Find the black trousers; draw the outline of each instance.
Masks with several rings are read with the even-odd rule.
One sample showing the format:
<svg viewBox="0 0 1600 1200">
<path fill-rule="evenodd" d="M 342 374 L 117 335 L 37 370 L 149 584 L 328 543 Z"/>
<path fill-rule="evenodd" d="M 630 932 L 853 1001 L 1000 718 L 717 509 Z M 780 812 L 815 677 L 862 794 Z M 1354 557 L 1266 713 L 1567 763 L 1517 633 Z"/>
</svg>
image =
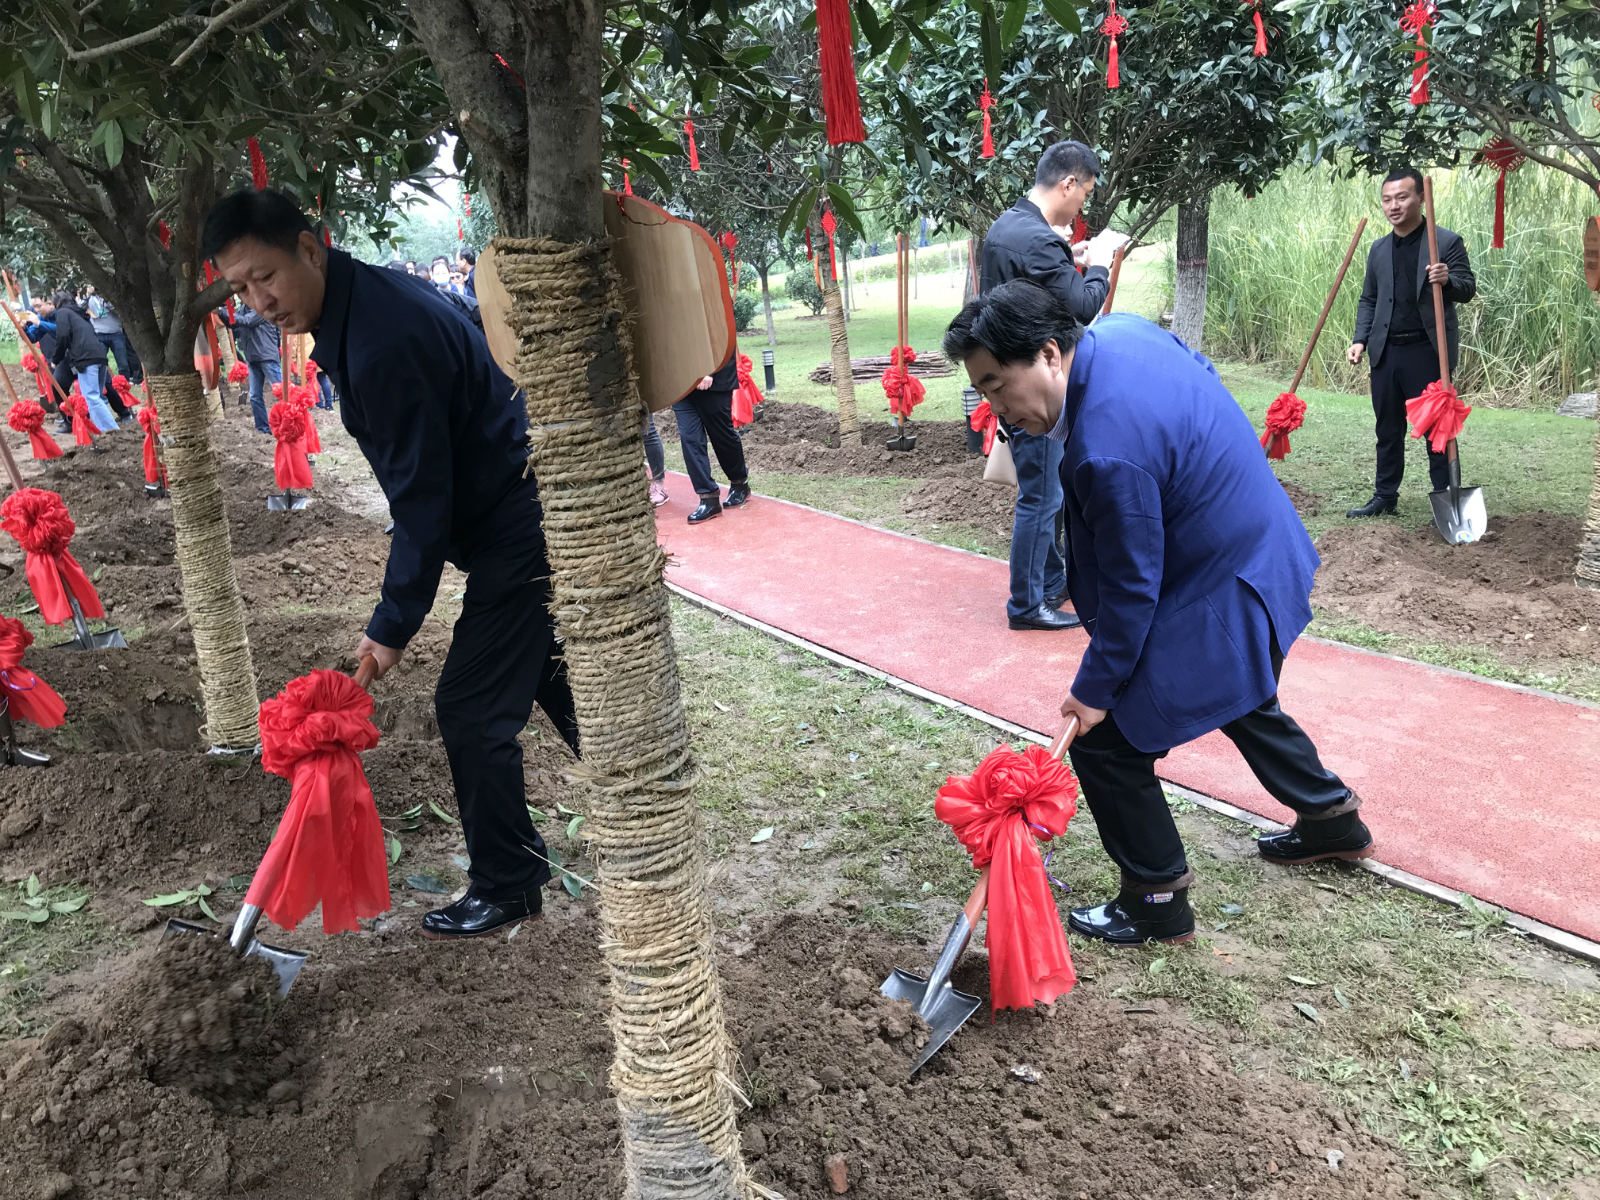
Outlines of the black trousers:
<svg viewBox="0 0 1600 1200">
<path fill-rule="evenodd" d="M 1380 360 L 1373 364 L 1370 381 L 1377 440 L 1375 494 L 1384 497 L 1397 497 L 1404 472 L 1405 452 L 1409 431 L 1405 402 L 1420 395 L 1428 384 L 1439 379 L 1438 356 L 1431 343 L 1423 341 L 1406 345 L 1386 344 Z M 1428 450 L 1431 490 L 1440 490 L 1448 486 L 1448 464 L 1445 454 Z"/>
<path fill-rule="evenodd" d="M 708 389 L 693 392 L 673 405 L 687 472 L 696 493 L 702 496 L 720 495 L 720 489 L 712 476 L 707 446 L 708 439 L 720 465 L 730 484 L 737 485 L 747 483 L 748 473 L 742 443 L 732 423 L 731 407 L 732 391 Z"/>
<path fill-rule="evenodd" d="M 1187 886 L 1189 870 L 1182 841 L 1155 771 L 1155 762 L 1167 752 L 1145 753 L 1132 746 L 1116 724 L 1114 711 L 1095 727 L 1075 739 L 1070 749 L 1071 762 L 1107 853 L 1120 867 L 1125 885 L 1176 884 Z M 1322 764 L 1314 744 L 1294 720 L 1280 709 L 1276 694 L 1253 711 L 1222 728 L 1268 793 L 1298 814 L 1317 820 L 1353 810 L 1359 803 L 1345 784 Z"/>
<path fill-rule="evenodd" d="M 489 899 L 509 899 L 542 886 L 551 878 L 546 848 L 527 811 L 521 746 L 518 739 L 537 701 L 568 745 L 577 752 L 578 737 L 573 698 L 554 637 L 554 624 L 549 612 L 549 571 L 537 509 L 530 503 L 525 526 L 506 530 L 506 536 L 473 556 L 463 606 L 436 691 L 436 712 L 453 779 L 470 862 L 469 875 L 474 893 Z"/>
</svg>

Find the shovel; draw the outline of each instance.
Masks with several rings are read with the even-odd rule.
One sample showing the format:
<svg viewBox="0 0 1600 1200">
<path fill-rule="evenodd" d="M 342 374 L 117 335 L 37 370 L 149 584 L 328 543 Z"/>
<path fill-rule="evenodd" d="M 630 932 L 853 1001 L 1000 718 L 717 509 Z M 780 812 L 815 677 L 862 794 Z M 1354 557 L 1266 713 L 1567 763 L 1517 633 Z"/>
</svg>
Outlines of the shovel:
<svg viewBox="0 0 1600 1200">
<path fill-rule="evenodd" d="M 51 648 L 59 648 L 84 651 L 127 648 L 128 644 L 120 630 L 115 628 L 98 633 L 91 632 L 77 598 L 68 589 L 67 594 L 76 636 L 67 642 L 58 643 Z"/>
<path fill-rule="evenodd" d="M 245 902 L 236 917 L 228 938 L 230 946 L 242 957 L 257 956 L 272 966 L 278 980 L 277 993 L 281 998 L 287 995 L 308 957 L 308 953 L 287 950 L 266 944 L 255 937 L 255 930 L 264 911 L 261 906 Z M 218 936 L 210 927 L 173 917 L 168 921 L 163 936 L 178 933 Z M 354 677 L 356 684 L 368 688 L 377 673 L 377 661 L 369 655 L 363 657 Z M 250 887 L 259 882 L 266 883 L 268 891 L 278 881 L 274 878 L 262 879 L 259 867 Z"/>
<path fill-rule="evenodd" d="M 896 424 L 897 436 L 886 441 L 886 449 L 893 451 L 910 451 L 914 449 L 916 442 L 916 435 L 907 435 L 908 422 L 903 418 L 898 418 Z"/>
<path fill-rule="evenodd" d="M 1448 544 L 1465 544 L 1477 542 L 1487 530 L 1488 519 L 1481 487 L 1461 487 L 1457 439 L 1451 438 L 1446 447 L 1449 481 L 1446 488 L 1430 492 L 1429 497 L 1435 527 Z M 1432 288 L 1440 378 L 1447 386 L 1450 382 L 1449 354 L 1446 334 L 1442 285 L 1433 283 Z M 1424 180 L 1425 211 L 1430 265 L 1438 263 L 1439 259 L 1431 182 L 1431 178 Z"/>
<path fill-rule="evenodd" d="M 955 989 L 950 981 L 952 971 L 965 950 L 987 905 L 989 869 L 985 866 L 961 914 L 957 917 L 928 976 L 923 978 L 896 967 L 880 987 L 881 995 L 908 1002 L 929 1027 L 929 1041 L 911 1067 L 911 1078 L 946 1044 L 983 1003 L 981 997 Z M 1078 719 L 1072 716 L 1048 748 L 1054 758 L 1062 759 L 1078 730 Z"/>
<path fill-rule="evenodd" d="M 0 766 L 22 767 L 27 766 L 49 766 L 52 760 L 48 755 L 19 746 L 16 736 L 14 724 L 9 714 L 9 699 L 0 693 Z"/>
<path fill-rule="evenodd" d="M 280 512 L 301 511 L 307 508 L 311 502 L 311 497 L 296 495 L 291 489 L 285 489 L 282 494 L 269 495 L 266 500 L 266 506 L 269 511 Z"/>
</svg>

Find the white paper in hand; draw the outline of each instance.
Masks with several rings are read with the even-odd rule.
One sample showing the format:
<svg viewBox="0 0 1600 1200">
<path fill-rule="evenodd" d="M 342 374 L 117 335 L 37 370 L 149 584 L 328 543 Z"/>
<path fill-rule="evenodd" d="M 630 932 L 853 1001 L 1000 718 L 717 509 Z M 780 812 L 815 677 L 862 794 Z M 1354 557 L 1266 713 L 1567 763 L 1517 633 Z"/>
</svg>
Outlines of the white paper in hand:
<svg viewBox="0 0 1600 1200">
<path fill-rule="evenodd" d="M 1116 251 L 1128 243 L 1130 239 L 1127 235 L 1108 228 L 1091 238 L 1088 244 L 1088 253 L 1089 265 L 1108 268 L 1112 265 Z"/>
</svg>

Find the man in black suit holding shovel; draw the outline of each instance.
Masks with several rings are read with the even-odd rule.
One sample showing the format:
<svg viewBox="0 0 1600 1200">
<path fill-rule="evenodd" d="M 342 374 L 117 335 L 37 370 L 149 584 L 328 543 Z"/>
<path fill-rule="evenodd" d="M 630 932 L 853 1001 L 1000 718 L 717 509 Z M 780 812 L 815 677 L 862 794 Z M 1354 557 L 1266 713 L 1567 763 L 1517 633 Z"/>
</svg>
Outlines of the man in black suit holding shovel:
<svg viewBox="0 0 1600 1200">
<path fill-rule="evenodd" d="M 1403 472 L 1407 430 L 1406 401 L 1420 395 L 1428 383 L 1440 379 L 1435 324 L 1427 290 L 1435 283 L 1442 284 L 1450 367 L 1454 370 L 1460 355 L 1456 304 L 1470 302 L 1477 290 L 1464 242 L 1458 234 L 1439 226 L 1437 233 L 1440 262 L 1430 265 L 1424 218 L 1422 175 L 1412 167 L 1390 171 L 1381 188 L 1381 204 L 1393 232 L 1375 242 L 1369 252 L 1353 341 L 1347 353 L 1349 363 L 1359 366 L 1364 353 L 1370 355 L 1372 400 L 1375 414 L 1377 457 L 1374 495 L 1366 504 L 1346 512 L 1351 519 L 1394 513 Z M 1437 492 L 1449 486 L 1447 456 L 1429 449 L 1431 489 Z"/>
</svg>

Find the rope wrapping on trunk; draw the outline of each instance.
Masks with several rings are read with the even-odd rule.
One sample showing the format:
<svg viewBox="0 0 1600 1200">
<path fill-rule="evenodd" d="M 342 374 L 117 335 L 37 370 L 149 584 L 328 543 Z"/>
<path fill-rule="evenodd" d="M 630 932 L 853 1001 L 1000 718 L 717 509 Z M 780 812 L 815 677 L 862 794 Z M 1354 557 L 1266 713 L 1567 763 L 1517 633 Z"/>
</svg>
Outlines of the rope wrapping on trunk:
<svg viewBox="0 0 1600 1200">
<path fill-rule="evenodd" d="M 611 1074 L 623 1124 L 625 1195 L 632 1200 L 694 1200 L 751 1196 L 755 1192 L 741 1161 L 732 1082 L 736 1059 L 725 1029 L 715 964 L 703 834 L 694 793 L 696 773 L 678 681 L 661 547 L 642 474 L 641 402 L 632 371 L 622 289 L 607 245 L 498 237 L 493 243 L 498 274 L 512 302 L 508 321 L 519 342 L 514 380 L 524 392 L 530 425 L 528 462 L 538 482 L 551 575 L 551 605 L 574 698 L 583 756 L 571 779 L 588 812 L 584 828 L 595 857 L 615 1056 Z"/>
<path fill-rule="evenodd" d="M 181 589 L 195 644 L 206 716 L 205 734 L 214 746 L 247 751 L 258 745 L 258 693 L 215 450 L 209 440 L 210 411 L 198 373 L 152 377 L 146 379 L 150 400 L 161 416 Z"/>
<path fill-rule="evenodd" d="M 1594 481 L 1578 560 L 1575 569 L 1575 583 L 1581 587 L 1600 589 L 1600 422 L 1597 422 L 1594 447 Z"/>
</svg>

